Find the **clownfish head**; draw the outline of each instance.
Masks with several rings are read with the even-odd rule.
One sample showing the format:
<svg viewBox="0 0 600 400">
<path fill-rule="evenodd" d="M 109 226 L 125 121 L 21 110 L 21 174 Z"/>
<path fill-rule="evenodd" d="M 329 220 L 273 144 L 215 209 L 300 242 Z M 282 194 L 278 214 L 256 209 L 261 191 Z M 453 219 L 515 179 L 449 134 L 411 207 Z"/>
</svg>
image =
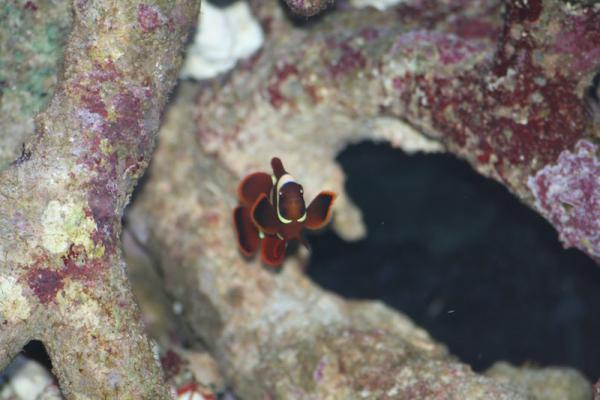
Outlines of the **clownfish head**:
<svg viewBox="0 0 600 400">
<path fill-rule="evenodd" d="M 285 224 L 290 223 L 293 221 L 303 222 L 306 218 L 306 208 L 303 196 L 303 189 L 301 185 L 297 183 L 291 175 L 285 173 L 278 181 L 276 186 L 277 210 L 278 219 Z"/>
<path fill-rule="evenodd" d="M 294 177 L 285 171 L 281 162 L 278 158 L 273 158 L 272 163 L 274 174 L 273 179 L 274 183 L 272 197 L 272 203 L 275 207 L 279 221 L 284 224 L 288 224 L 292 222 L 302 222 L 307 218 L 306 208 L 303 196 L 304 193 L 301 185 L 297 183 Z"/>
</svg>

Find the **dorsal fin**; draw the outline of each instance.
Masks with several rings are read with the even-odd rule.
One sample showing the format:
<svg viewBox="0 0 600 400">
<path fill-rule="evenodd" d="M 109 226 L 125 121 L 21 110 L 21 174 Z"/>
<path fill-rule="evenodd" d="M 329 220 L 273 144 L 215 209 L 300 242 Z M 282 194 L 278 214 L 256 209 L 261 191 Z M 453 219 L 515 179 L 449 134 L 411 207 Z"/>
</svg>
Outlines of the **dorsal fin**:
<svg viewBox="0 0 600 400">
<path fill-rule="evenodd" d="M 287 173 L 284 168 L 281 160 L 277 157 L 273 157 L 271 161 L 271 165 L 273 170 L 274 176 L 275 174 L 276 179 L 278 179 L 282 176 Z"/>
</svg>

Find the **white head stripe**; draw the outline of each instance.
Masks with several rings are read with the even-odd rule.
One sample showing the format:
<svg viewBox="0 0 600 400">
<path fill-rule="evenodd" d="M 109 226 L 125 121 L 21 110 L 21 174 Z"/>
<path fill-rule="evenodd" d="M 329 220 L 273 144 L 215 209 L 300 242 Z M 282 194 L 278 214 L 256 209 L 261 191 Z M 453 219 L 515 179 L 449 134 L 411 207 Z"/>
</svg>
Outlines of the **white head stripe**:
<svg viewBox="0 0 600 400">
<path fill-rule="evenodd" d="M 279 196 L 279 192 L 284 185 L 291 182 L 295 183 L 296 181 L 294 177 L 289 174 L 285 174 L 280 177 L 280 178 L 277 183 L 277 187 L 276 188 L 277 190 L 274 196 Z M 292 221 L 287 219 L 283 217 L 280 211 L 280 206 L 279 197 L 277 197 L 278 201 L 277 202 L 277 214 L 279 219 L 282 223 L 287 224 L 291 223 Z"/>
<path fill-rule="evenodd" d="M 277 183 L 277 193 L 279 193 L 280 189 L 286 184 L 292 182 L 296 182 L 295 178 L 289 174 L 284 174 L 279 179 Z"/>
</svg>

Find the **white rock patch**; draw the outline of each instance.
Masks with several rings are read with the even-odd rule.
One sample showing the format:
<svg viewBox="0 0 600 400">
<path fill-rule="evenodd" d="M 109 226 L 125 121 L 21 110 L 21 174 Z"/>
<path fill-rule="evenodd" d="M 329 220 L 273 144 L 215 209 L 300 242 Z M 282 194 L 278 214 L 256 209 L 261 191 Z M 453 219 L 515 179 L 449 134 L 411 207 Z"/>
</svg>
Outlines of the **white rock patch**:
<svg viewBox="0 0 600 400">
<path fill-rule="evenodd" d="M 237 1 L 230 6 L 222 9 L 216 7 L 207 2 L 202 3 L 197 32 L 193 43 L 187 50 L 187 55 L 179 77 L 183 78 L 206 79 L 211 78 L 232 68 L 238 60 L 250 56 L 261 47 L 264 39 L 262 29 L 251 13 L 248 4 L 244 1 Z"/>
<path fill-rule="evenodd" d="M 31 310 L 30 306 L 24 294 L 21 286 L 14 277 L 9 276 L 7 277 L 0 277 L 0 321 L 4 319 L 11 323 L 17 322 L 21 320 L 24 320 L 29 317 Z"/>
<path fill-rule="evenodd" d="M 350 0 L 351 5 L 358 8 L 362 8 L 371 6 L 381 11 L 401 3 L 406 0 Z"/>
<path fill-rule="evenodd" d="M 62 400 L 63 398 L 50 373 L 42 366 L 36 362 L 25 358 L 19 355 L 9 368 L 11 371 L 8 375 L 8 382 L 4 385 L 0 391 L 0 399 L 31 400 Z"/>
</svg>

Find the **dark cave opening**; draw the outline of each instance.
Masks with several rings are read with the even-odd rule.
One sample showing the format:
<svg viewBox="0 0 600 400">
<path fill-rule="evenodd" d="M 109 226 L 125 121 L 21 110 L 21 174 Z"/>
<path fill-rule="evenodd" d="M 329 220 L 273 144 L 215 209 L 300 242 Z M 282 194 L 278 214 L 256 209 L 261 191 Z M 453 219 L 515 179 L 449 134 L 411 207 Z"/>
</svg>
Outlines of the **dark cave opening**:
<svg viewBox="0 0 600 400">
<path fill-rule="evenodd" d="M 356 243 L 346 243 L 329 230 L 318 236 L 311 236 L 312 258 L 307 273 L 320 285 L 349 298 L 378 299 L 408 315 L 436 339 L 446 344 L 451 352 L 480 372 L 498 360 L 505 360 L 517 365 L 527 363 L 540 366 L 563 365 L 576 367 L 594 382 L 600 375 L 600 354 L 595 350 L 600 332 L 600 320 L 596 317 L 600 304 L 600 268 L 584 254 L 574 249 L 564 250 L 553 227 L 496 182 L 478 175 L 467 163 L 449 155 L 406 154 L 382 144 L 363 143 L 348 148 L 337 157 L 347 176 L 346 188 L 349 195 L 362 210 L 368 230 L 368 237 Z"/>
<path fill-rule="evenodd" d="M 50 358 L 44 345 L 41 341 L 37 340 L 32 340 L 23 347 L 22 354 L 28 358 L 36 361 L 43 366 L 49 370 L 47 371 L 52 371 L 52 363 Z"/>
</svg>

